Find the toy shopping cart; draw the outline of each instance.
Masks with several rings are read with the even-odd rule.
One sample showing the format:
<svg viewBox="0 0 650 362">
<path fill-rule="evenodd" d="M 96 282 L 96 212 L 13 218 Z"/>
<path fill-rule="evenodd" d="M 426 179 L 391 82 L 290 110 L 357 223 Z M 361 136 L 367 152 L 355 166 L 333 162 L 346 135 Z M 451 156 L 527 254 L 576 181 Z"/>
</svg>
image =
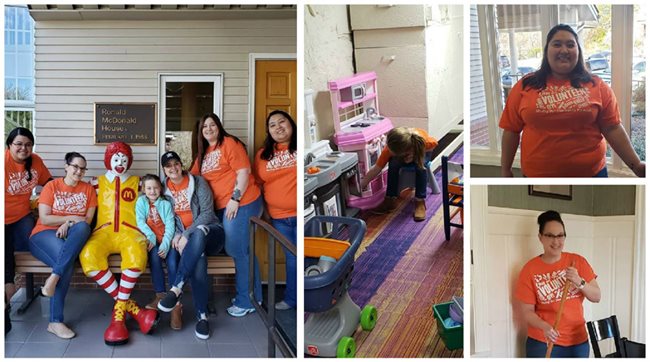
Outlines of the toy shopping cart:
<svg viewBox="0 0 650 362">
<path fill-rule="evenodd" d="M 350 218 L 316 215 L 305 226 L 305 267 L 304 288 L 305 312 L 309 312 L 305 325 L 305 334 L 304 353 L 312 356 L 329 357 L 354 357 L 356 352 L 356 343 L 351 337 L 360 323 L 363 330 L 369 331 L 374 328 L 377 318 L 377 311 L 373 306 L 367 305 L 362 309 L 349 297 L 348 288 L 351 282 L 355 254 L 364 238 L 366 226 L 362 220 Z M 326 239 L 320 236 L 319 230 L 331 230 Z"/>
</svg>

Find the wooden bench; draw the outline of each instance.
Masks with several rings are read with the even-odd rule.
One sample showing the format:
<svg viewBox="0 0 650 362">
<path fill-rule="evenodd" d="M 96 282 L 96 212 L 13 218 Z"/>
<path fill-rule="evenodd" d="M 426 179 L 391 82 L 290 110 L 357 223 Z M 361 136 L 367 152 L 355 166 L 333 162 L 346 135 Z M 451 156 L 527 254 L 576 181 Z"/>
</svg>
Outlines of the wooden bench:
<svg viewBox="0 0 650 362">
<path fill-rule="evenodd" d="M 29 252 L 14 252 L 16 265 L 15 272 L 25 274 L 26 301 L 17 311 L 18 315 L 24 313 L 34 300 L 40 293 L 35 292 L 34 283 L 34 274 L 50 274 L 53 270 L 41 261 L 36 258 Z M 218 255 L 216 256 L 208 256 L 207 261 L 207 275 L 235 275 L 234 259 L 226 255 Z M 121 273 L 121 257 L 118 255 L 111 255 L 108 260 L 109 268 L 113 273 Z M 75 268 L 75 273 L 84 274 L 78 261 Z M 142 274 L 149 274 L 151 269 L 147 268 Z"/>
</svg>

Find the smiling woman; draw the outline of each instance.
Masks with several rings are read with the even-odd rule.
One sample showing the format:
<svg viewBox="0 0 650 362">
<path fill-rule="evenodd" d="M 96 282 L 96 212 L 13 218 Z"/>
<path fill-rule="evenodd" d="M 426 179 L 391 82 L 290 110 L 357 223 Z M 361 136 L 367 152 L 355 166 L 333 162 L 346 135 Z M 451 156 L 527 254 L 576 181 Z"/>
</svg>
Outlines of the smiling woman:
<svg viewBox="0 0 650 362">
<path fill-rule="evenodd" d="M 640 177 L 645 177 L 645 163 L 641 161 L 633 149 L 630 140 L 622 126 L 617 101 L 611 89 L 598 77 L 591 74 L 586 68 L 577 33 L 569 25 L 559 24 L 552 28 L 547 35 L 543 59 L 540 69 L 519 81 L 509 94 L 499 125 L 503 130 L 501 157 L 501 174 L 505 177 L 513 177 L 512 164 L 521 140 L 521 164 L 523 175 L 530 177 L 607 177 L 606 159 L 607 141 L 633 172 Z M 570 155 L 567 157 L 557 157 L 557 155 Z"/>
<path fill-rule="evenodd" d="M 563 220 L 558 212 L 550 210 L 538 215 L 539 232 L 538 238 L 543 248 L 543 254 L 532 259 L 521 269 L 515 290 L 514 298 L 523 319 L 528 325 L 528 338 L 526 342 L 526 357 L 541 357 L 545 355 L 548 343 L 555 344 L 550 357 L 589 357 L 589 350 L 582 303 L 585 298 L 594 303 L 600 302 L 600 289 L 596 280 L 596 275 L 585 258 L 577 254 L 563 252 L 566 238 L 566 232 Z M 562 318 L 562 310 L 566 310 L 565 319 Z M 562 293 L 565 288 L 568 292 Z"/>
</svg>

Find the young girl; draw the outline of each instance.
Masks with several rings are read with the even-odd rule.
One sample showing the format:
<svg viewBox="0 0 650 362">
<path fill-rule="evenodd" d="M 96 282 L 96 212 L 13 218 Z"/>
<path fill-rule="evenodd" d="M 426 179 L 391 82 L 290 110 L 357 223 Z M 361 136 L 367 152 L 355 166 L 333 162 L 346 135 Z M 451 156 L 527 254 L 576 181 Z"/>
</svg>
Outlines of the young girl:
<svg viewBox="0 0 650 362">
<path fill-rule="evenodd" d="M 139 197 L 136 203 L 136 212 L 137 226 L 146 236 L 149 242 L 148 247 L 148 257 L 154 288 L 156 294 L 153 300 L 145 308 L 156 310 L 158 302 L 164 297 L 166 291 L 164 277 L 164 273 L 162 267 L 162 260 L 165 260 L 175 233 L 175 222 L 172 204 L 162 195 L 162 183 L 158 176 L 149 174 L 142 177 L 142 182 L 144 194 Z M 180 318 L 177 319 L 172 316 L 172 329 L 180 329 L 177 323 Z M 169 265 L 176 260 L 167 259 L 168 268 L 176 269 Z"/>
<path fill-rule="evenodd" d="M 398 205 L 398 198 L 399 170 L 405 166 L 415 166 L 416 187 L 415 194 L 416 205 L 414 215 L 414 221 L 423 221 L 426 216 L 425 200 L 426 196 L 427 174 L 425 166 L 425 153 L 435 148 L 439 143 L 424 130 L 416 128 L 402 127 L 397 127 L 387 133 L 387 144 L 374 166 L 368 172 L 363 179 L 361 185 L 364 190 L 372 180 L 380 174 L 384 167 L 388 164 L 388 179 L 386 197 L 381 205 L 372 212 L 379 214 L 384 214 L 394 211 Z"/>
</svg>

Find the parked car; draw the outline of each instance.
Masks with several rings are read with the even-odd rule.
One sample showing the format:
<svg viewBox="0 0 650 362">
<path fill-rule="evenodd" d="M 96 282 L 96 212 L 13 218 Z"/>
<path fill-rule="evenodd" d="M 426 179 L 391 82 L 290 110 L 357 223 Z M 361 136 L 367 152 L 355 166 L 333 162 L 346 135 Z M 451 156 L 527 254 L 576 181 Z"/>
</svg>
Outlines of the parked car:
<svg viewBox="0 0 650 362">
<path fill-rule="evenodd" d="M 609 62 L 611 58 L 611 51 L 605 50 L 606 51 L 601 51 L 593 54 L 588 57 L 587 60 L 593 59 L 596 58 L 602 58 L 606 59 Z"/>
<path fill-rule="evenodd" d="M 520 66 L 517 73 L 513 75 L 510 68 L 503 70 L 501 78 L 501 82 L 504 87 L 511 87 L 520 79 L 525 75 L 529 73 L 534 72 L 536 69 L 532 67 Z"/>
<path fill-rule="evenodd" d="M 610 68 L 609 61 L 605 58 L 590 58 L 585 61 L 588 70 L 589 70 L 593 73 L 597 72 L 598 71 L 605 71 L 610 72 Z"/>
</svg>

